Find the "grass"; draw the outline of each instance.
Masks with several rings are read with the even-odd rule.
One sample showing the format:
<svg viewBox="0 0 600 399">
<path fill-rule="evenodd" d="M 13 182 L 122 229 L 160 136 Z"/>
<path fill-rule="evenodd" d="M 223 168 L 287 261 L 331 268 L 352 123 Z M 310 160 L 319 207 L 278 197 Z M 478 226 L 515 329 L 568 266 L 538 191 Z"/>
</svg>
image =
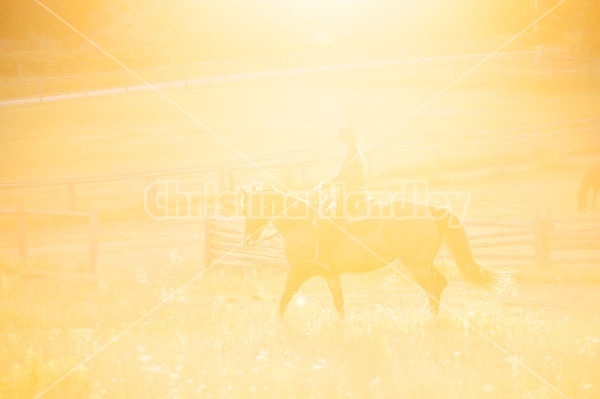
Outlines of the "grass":
<svg viewBox="0 0 600 399">
<path fill-rule="evenodd" d="M 305 285 L 290 306 L 282 323 L 274 317 L 285 277 L 284 271 L 248 266 L 216 266 L 116 340 L 48 392 L 43 398 L 83 397 L 100 398 L 163 397 L 249 398 L 284 397 L 346 398 L 351 397 L 491 397 L 560 397 L 551 388 L 511 359 L 513 355 L 570 398 L 595 398 L 600 393 L 598 363 L 600 324 L 595 316 L 600 305 L 597 284 L 591 284 L 590 271 L 575 272 L 571 266 L 557 270 L 522 268 L 512 293 L 497 297 L 463 283 L 454 266 L 444 262 L 437 266 L 453 280 L 441 300 L 447 306 L 436 319 L 421 311 L 425 296 L 389 269 L 366 275 L 343 276 L 347 318 L 339 322 L 324 281 L 315 278 Z M 67 242 L 76 243 L 78 225 L 31 226 L 40 228 L 30 243 L 41 253 L 56 255 L 31 257 L 25 264 L 10 263 L 0 270 L 0 398 L 33 398 L 171 294 L 201 270 L 200 230 L 195 222 L 144 222 L 127 220 L 102 223 L 101 269 L 98 275 L 65 274 L 65 266 L 86 258 L 59 248 Z M 476 328 L 511 354 L 503 353 L 475 332 Z M 497 181 L 489 181 L 490 193 L 507 190 Z M 34 271 L 56 271 L 58 266 L 63 273 L 39 274 Z M 489 217 L 489 209 L 475 209 Z M 80 247 L 85 249 L 84 238 L 79 238 Z M 514 178 L 505 183 L 515 188 Z"/>
<path fill-rule="evenodd" d="M 290 307 L 284 321 L 275 320 L 275 310 L 282 274 L 274 272 L 243 273 L 230 269 L 214 269 L 120 337 L 41 397 L 88 397 L 101 398 L 152 397 L 297 397 L 336 398 L 359 397 L 559 397 L 549 386 L 513 361 L 512 355 L 569 397 L 597 397 L 599 374 L 597 367 L 599 322 L 588 314 L 600 304 L 595 287 L 573 286 L 520 285 L 519 293 L 507 298 L 498 298 L 454 281 L 443 298 L 456 317 L 446 308 L 437 319 L 420 310 L 424 297 L 417 289 L 397 281 L 381 292 L 382 274 L 345 278 L 347 321 L 338 320 L 323 281 L 311 280 Z M 163 270 L 163 274 L 130 281 L 107 279 L 101 276 L 95 281 L 57 280 L 20 280 L 3 288 L 4 299 L 0 311 L 2 366 L 0 397 L 23 398 L 35 396 L 141 316 L 190 276 L 184 261 L 174 261 Z M 511 355 L 501 352 L 474 331 L 481 331 Z M 560 294 L 575 296 L 566 303 Z M 585 303 L 577 299 L 590 295 Z"/>
</svg>

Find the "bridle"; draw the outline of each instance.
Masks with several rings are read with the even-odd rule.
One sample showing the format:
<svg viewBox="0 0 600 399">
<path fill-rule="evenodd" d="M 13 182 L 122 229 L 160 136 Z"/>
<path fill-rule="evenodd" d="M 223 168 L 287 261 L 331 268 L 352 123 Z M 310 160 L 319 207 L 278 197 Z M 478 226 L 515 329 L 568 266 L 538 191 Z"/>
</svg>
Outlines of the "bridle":
<svg viewBox="0 0 600 399">
<path fill-rule="evenodd" d="M 256 246 L 264 242 L 269 240 L 274 237 L 280 233 L 279 231 L 275 230 L 274 232 L 264 237 L 252 242 L 250 240 L 246 239 L 244 240 L 247 247 L 251 248 Z M 318 192 L 318 190 L 314 189 L 310 191 L 312 195 L 313 192 Z M 313 199 L 315 198 L 311 198 L 310 200 L 309 198 L 309 204 Z"/>
</svg>

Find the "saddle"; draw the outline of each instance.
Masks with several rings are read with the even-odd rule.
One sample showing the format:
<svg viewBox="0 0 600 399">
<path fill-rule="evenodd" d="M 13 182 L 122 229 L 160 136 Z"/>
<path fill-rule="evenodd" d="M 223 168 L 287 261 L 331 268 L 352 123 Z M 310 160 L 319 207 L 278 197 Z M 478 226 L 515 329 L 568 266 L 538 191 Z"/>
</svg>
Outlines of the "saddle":
<svg viewBox="0 0 600 399">
<path fill-rule="evenodd" d="M 374 200 L 365 193 L 351 195 L 346 199 L 345 203 L 339 203 L 340 197 L 335 200 L 324 201 L 320 207 L 323 217 L 319 217 L 315 220 L 315 224 L 317 236 L 317 245 L 315 257 L 313 262 L 328 270 L 329 266 L 332 262 L 332 253 L 337 245 L 338 240 L 345 234 L 358 235 L 370 232 L 375 228 L 374 223 L 378 222 L 377 216 L 373 217 L 372 210 L 379 206 Z"/>
<path fill-rule="evenodd" d="M 374 209 L 375 204 L 374 200 L 365 193 L 350 195 L 343 203 L 339 203 L 339 198 L 324 204 L 322 212 L 325 217 L 329 218 L 336 224 L 352 233 L 359 233 L 369 229 L 371 224 L 369 219 L 373 217 L 371 210 Z"/>
</svg>

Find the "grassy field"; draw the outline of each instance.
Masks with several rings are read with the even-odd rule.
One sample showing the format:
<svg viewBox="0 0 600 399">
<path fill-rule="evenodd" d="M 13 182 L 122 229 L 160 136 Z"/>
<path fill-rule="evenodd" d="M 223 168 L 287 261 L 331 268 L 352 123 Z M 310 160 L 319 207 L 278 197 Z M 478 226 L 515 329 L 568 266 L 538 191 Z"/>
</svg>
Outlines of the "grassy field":
<svg viewBox="0 0 600 399">
<path fill-rule="evenodd" d="M 202 262 L 202 230 L 199 221 L 150 221 L 143 213 L 141 203 L 145 181 L 77 186 L 79 209 L 99 208 L 101 219 L 99 273 L 81 274 L 87 260 L 87 225 L 62 219 L 37 217 L 28 219 L 30 258 L 16 259 L 15 220 L 7 216 L 0 223 L 0 398 L 63 397 L 112 398 L 162 397 L 167 398 L 338 398 L 439 397 L 600 398 L 600 299 L 597 268 L 561 264 L 545 269 L 524 263 L 511 290 L 501 295 L 488 293 L 464 283 L 451 263 L 441 265 L 453 278 L 441 300 L 446 306 L 436 318 L 421 310 L 425 295 L 391 269 L 360 276 L 343 276 L 347 318 L 338 320 L 324 280 L 309 280 L 290 306 L 283 322 L 276 319 L 275 312 L 285 279 L 285 270 L 215 265 L 206 271 Z M 147 169 L 214 164 L 241 157 L 163 99 L 149 93 L 0 108 L 0 180 L 108 174 Z M 266 151 L 315 146 L 336 151 L 329 137 L 344 123 L 343 104 L 359 96 L 365 101 L 360 133 L 367 143 L 409 114 L 448 83 L 447 76 L 410 83 L 396 72 L 323 74 L 171 91 L 165 93 L 250 157 Z M 486 74 L 455 87 L 394 132 L 381 146 L 394 150 L 403 139 L 424 140 L 439 136 L 459 143 L 465 132 L 600 116 L 597 86 L 584 80 L 526 80 L 503 78 L 491 82 Z M 575 217 L 575 194 L 583 172 L 597 160 L 597 134 L 579 137 L 590 152 L 528 171 L 507 171 L 484 177 L 458 174 L 449 179 L 431 179 L 432 189 L 469 191 L 472 196 L 467 218 L 490 220 L 530 220 L 538 210 L 551 209 L 555 217 Z M 67 209 L 65 187 L 2 191 L 1 206 L 11 208 L 20 200 L 29 208 Z M 395 189 L 401 179 L 421 177 L 390 166 L 375 183 L 379 189 Z M 477 151 L 485 158 L 489 148 L 463 147 L 465 161 Z M 316 181 L 332 171 L 324 168 L 311 171 L 309 178 Z M 256 171 L 239 178 L 243 184 L 263 176 Z M 466 164 L 472 170 L 496 165 L 492 156 L 486 164 Z M 542 138 L 533 145 L 556 147 L 557 143 Z M 422 153 L 425 161 L 435 161 L 435 155 Z M 522 141 L 508 143 L 517 151 Z M 198 181 L 186 181 L 188 189 Z"/>
<path fill-rule="evenodd" d="M 0 108 L 0 122 L 3 131 L 0 179 L 17 179 L 79 175 L 95 175 L 147 169 L 208 164 L 230 159 L 243 160 L 236 149 L 250 156 L 263 152 L 300 147 L 336 148 L 330 139 L 345 122 L 344 105 L 357 98 L 362 98 L 363 106 L 358 129 L 365 142 L 370 142 L 412 113 L 454 79 L 452 75 L 434 76 L 430 79 L 414 80 L 415 71 L 407 75 L 392 69 L 357 72 L 353 71 L 329 73 L 183 89 L 166 90 L 165 94 L 189 115 L 156 94 L 150 93 Z M 432 135 L 445 135 L 449 142 L 459 133 L 529 124 L 548 123 L 565 120 L 597 117 L 600 104 L 597 84 L 569 77 L 548 81 L 545 76 L 521 78 L 500 78 L 490 81 L 489 76 L 479 77 L 475 74 L 417 113 L 380 143 L 379 147 L 392 147 L 403 139 L 425 140 Z M 212 131 L 199 125 L 198 120 Z"/>
<path fill-rule="evenodd" d="M 345 277 L 347 319 L 339 322 L 323 281 L 310 281 L 291 305 L 283 323 L 275 319 L 277 296 L 283 282 L 283 274 L 255 270 L 239 271 L 216 268 L 172 297 L 162 308 L 145 315 L 190 275 L 185 261 L 168 261 L 160 276 L 139 275 L 135 281 L 75 278 L 25 279 L 2 286 L 2 357 L 1 398 L 33 397 L 88 356 L 100 352 L 41 397 L 129 398 L 134 397 L 314 397 L 318 398 L 377 397 L 518 397 L 549 398 L 562 397 L 556 390 L 571 398 L 595 398 L 600 394 L 598 360 L 600 323 L 594 315 L 600 306 L 596 285 L 554 285 L 519 283 L 511 296 L 493 296 L 455 281 L 442 297 L 446 306 L 437 319 L 420 310 L 424 302 L 423 294 L 394 274 L 379 272 L 368 277 Z M 121 335 L 122 329 L 139 319 L 139 323 Z"/>
</svg>

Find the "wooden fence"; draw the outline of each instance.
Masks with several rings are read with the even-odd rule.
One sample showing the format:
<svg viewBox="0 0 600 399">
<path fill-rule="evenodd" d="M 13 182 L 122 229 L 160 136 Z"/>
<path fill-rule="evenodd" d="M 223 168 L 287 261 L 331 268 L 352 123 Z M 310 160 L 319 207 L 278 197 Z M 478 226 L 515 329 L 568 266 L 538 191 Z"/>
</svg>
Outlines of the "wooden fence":
<svg viewBox="0 0 600 399">
<path fill-rule="evenodd" d="M 550 249 L 549 256 L 551 262 L 578 264 L 589 264 L 600 265 L 600 218 L 593 218 L 582 217 L 580 218 L 558 219 L 552 221 L 552 230 L 547 233 L 547 244 Z"/>
<path fill-rule="evenodd" d="M 516 126 L 508 128 L 468 132 L 446 132 L 424 138 L 407 136 L 401 141 L 371 150 L 366 155 L 370 179 L 387 170 L 403 169 L 405 176 L 413 175 L 405 169 L 432 166 L 425 164 L 433 160 L 437 163 L 434 174 L 437 178 L 454 169 L 464 171 L 465 154 L 476 158 L 467 160 L 478 164 L 477 170 L 484 173 L 493 173 L 512 166 L 534 165 L 549 157 L 540 150 L 539 138 L 546 137 L 552 139 L 557 159 L 563 160 L 571 153 L 577 154 L 584 151 L 600 151 L 600 143 L 597 139 L 600 128 L 600 118 L 587 118 L 545 124 Z M 63 186 L 68 197 L 69 210 L 75 212 L 78 208 L 78 187 L 89 184 L 131 181 L 151 182 L 165 177 L 174 178 L 190 177 L 208 181 L 207 176 L 216 177 L 222 190 L 233 190 L 237 184 L 246 184 L 254 179 L 264 178 L 265 174 L 259 171 L 259 167 L 272 173 L 290 189 L 302 189 L 315 182 L 310 180 L 310 169 L 334 170 L 344 155 L 338 150 L 305 147 L 260 154 L 256 156 L 256 163 L 243 160 L 224 162 L 218 165 L 205 165 L 94 176 L 75 176 L 24 181 L 0 181 L 0 191 Z"/>
<path fill-rule="evenodd" d="M 547 266 L 555 264 L 583 264 L 591 266 L 600 265 L 600 218 L 587 217 L 552 220 L 549 214 L 541 214 L 529 221 L 512 221 L 508 222 L 490 221 L 467 221 L 465 225 L 473 250 L 475 258 L 483 264 L 502 266 L 520 267 L 532 265 Z M 208 266 L 216 262 L 233 266 L 260 266 L 285 267 L 282 236 L 277 235 L 253 247 L 247 247 L 242 244 L 244 220 L 238 218 L 213 218 L 204 220 L 205 265 Z M 263 237 L 267 237 L 276 230 L 270 226 L 263 232 Z M 444 248 L 439 255 L 443 257 L 449 254 Z"/>
<path fill-rule="evenodd" d="M 531 221 L 508 223 L 468 222 L 467 227 L 477 255 L 483 260 L 493 263 L 536 263 L 569 262 L 586 264 L 600 261 L 600 253 L 596 250 L 600 245 L 600 238 L 593 232 L 598 231 L 598 224 L 591 219 L 547 220 L 540 218 Z M 239 161 L 220 165 L 154 170 L 98 176 L 53 178 L 33 181 L 10 181 L 0 182 L 0 191 L 64 187 L 69 211 L 61 212 L 12 210 L 0 212 L 0 214 L 18 215 L 19 254 L 25 256 L 27 252 L 25 215 L 30 214 L 42 214 L 66 217 L 82 217 L 90 219 L 90 251 L 89 270 L 96 270 L 98 255 L 97 232 L 98 217 L 96 212 L 79 212 L 78 187 L 87 184 L 139 181 L 149 183 L 166 176 L 178 178 L 187 176 L 193 178 L 193 187 L 201 187 L 196 183 L 208 181 L 207 176 L 218 177 L 220 190 L 233 190 L 236 184 L 250 182 L 263 174 L 257 172 L 257 166 L 246 161 Z M 527 147 L 524 140 L 531 140 L 531 145 L 536 145 L 535 138 L 542 136 L 556 137 L 562 156 L 582 150 L 598 151 L 597 133 L 600 126 L 597 119 L 591 118 L 550 124 L 530 126 L 520 126 L 504 129 L 466 133 L 459 144 L 487 142 L 496 147 L 502 142 L 510 143 L 514 140 L 518 141 L 520 150 Z M 320 176 L 310 172 L 311 168 L 321 174 L 323 169 L 334 170 L 344 154 L 313 151 L 307 148 L 293 153 L 286 151 L 264 155 L 258 162 L 260 166 L 277 174 L 289 188 L 305 189 L 314 182 L 307 178 Z M 375 157 L 368 157 L 371 177 L 384 168 L 392 168 L 402 162 L 413 167 L 412 163 L 424 163 L 411 157 L 410 151 L 418 147 L 420 156 L 426 151 L 436 151 L 441 147 L 456 145 L 447 141 L 447 137 L 440 136 L 419 142 L 410 136 L 407 141 L 378 151 Z M 206 224 L 209 249 L 206 253 L 208 263 L 212 262 L 218 253 L 224 254 L 232 249 L 232 243 L 238 244 L 241 239 L 241 222 L 214 220 Z M 257 259 L 266 264 L 281 264 L 281 243 L 274 239 L 254 249 L 237 248 L 235 254 L 244 252 L 247 257 Z M 501 151 L 496 159 L 489 157 L 489 168 L 492 173 L 507 166 L 507 160 Z M 436 169 L 434 176 L 440 177 L 448 173 L 447 167 Z M 528 151 L 526 163 L 535 161 L 532 153 Z M 132 185 L 128 184 L 124 195 L 131 196 Z M 466 151 L 478 155 L 482 151 Z M 143 189 L 136 192 L 141 198 Z M 483 162 L 476 170 L 483 170 Z M 11 207 L 15 204 L 2 204 Z M 403 176 L 412 176 L 410 172 Z M 100 197 L 106 203 L 108 199 Z"/>
<path fill-rule="evenodd" d="M 205 265 L 209 265 L 217 261 L 221 264 L 227 264 L 243 266 L 247 264 L 255 264 L 267 266 L 281 266 L 284 264 L 283 249 L 283 240 L 281 236 L 277 235 L 260 243 L 256 246 L 248 247 L 242 243 L 243 235 L 243 220 L 239 218 L 208 218 L 204 220 L 204 257 Z M 270 226 L 263 233 L 265 237 L 276 231 Z"/>
<path fill-rule="evenodd" d="M 34 215 L 54 216 L 63 217 L 88 219 L 88 224 L 89 259 L 88 260 L 88 271 L 93 272 L 97 271 L 98 265 L 99 247 L 98 242 L 99 218 L 98 213 L 95 209 L 89 212 L 68 212 L 41 210 L 26 210 L 21 204 L 15 209 L 0 209 L 0 215 L 9 215 L 16 216 L 16 231 L 18 254 L 21 258 L 26 258 L 29 254 L 29 250 L 27 228 L 27 216 Z"/>
</svg>

